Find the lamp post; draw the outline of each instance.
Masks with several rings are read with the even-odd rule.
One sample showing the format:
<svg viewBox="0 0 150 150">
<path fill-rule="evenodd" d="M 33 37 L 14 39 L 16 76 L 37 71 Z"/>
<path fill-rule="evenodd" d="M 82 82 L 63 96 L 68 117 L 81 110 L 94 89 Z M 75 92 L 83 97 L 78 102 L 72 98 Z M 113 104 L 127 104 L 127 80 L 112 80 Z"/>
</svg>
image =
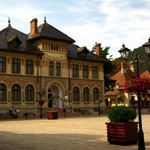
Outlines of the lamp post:
<svg viewBox="0 0 150 150">
<path fill-rule="evenodd" d="M 138 150 L 145 150 L 144 134 L 142 127 L 142 122 L 141 109 L 141 105 L 140 92 L 141 92 L 138 88 L 136 92 L 137 93 L 138 103 L 138 118 L 139 122 L 138 137 Z M 148 56 L 148 59 L 146 61 L 142 61 L 139 56 L 140 55 L 136 54 L 133 60 L 133 63 L 137 64 L 136 65 L 136 77 L 139 78 L 139 62 L 143 63 L 147 62 L 150 58 L 150 37 L 147 43 L 146 41 L 146 43 L 142 46 L 144 47 L 146 52 Z M 128 55 L 130 51 L 128 48 L 126 48 L 124 44 L 123 44 L 121 49 L 117 52 L 120 52 L 121 56 L 122 57 L 126 59 L 127 61 Z"/>
<path fill-rule="evenodd" d="M 44 103 L 44 99 L 43 101 L 42 98 L 45 93 L 44 91 L 40 91 L 42 92 L 37 92 L 38 96 L 39 94 L 39 99 L 38 103 L 40 107 L 40 118 L 42 119 L 43 118 L 42 111 L 42 107 Z"/>
</svg>

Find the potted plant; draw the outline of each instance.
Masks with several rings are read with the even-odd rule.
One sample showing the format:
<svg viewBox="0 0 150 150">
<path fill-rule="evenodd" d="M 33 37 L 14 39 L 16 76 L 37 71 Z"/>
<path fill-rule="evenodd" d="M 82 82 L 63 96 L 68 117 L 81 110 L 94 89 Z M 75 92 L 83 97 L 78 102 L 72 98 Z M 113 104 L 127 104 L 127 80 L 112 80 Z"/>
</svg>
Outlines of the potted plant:
<svg viewBox="0 0 150 150">
<path fill-rule="evenodd" d="M 59 97 L 56 95 L 52 96 L 48 101 L 48 103 L 49 111 L 46 113 L 47 119 L 58 119 L 58 111 L 54 108 L 53 107 L 54 103 L 55 105 L 56 103 L 57 102 Z"/>
<path fill-rule="evenodd" d="M 137 116 L 136 110 L 133 109 L 126 106 L 115 106 L 111 107 L 108 113 L 108 117 L 110 121 L 105 123 L 107 127 L 107 140 L 110 144 L 114 144 L 125 145 L 133 144 L 137 143 L 138 139 L 138 123 L 136 122 L 134 122 L 134 120 Z"/>
</svg>

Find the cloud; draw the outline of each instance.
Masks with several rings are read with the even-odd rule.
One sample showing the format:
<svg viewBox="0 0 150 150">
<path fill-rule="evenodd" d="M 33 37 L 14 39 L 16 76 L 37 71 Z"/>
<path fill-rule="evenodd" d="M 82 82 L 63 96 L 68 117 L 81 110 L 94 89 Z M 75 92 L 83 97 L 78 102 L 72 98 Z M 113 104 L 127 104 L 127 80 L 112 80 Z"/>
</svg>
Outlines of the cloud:
<svg viewBox="0 0 150 150">
<path fill-rule="evenodd" d="M 26 3 L 26 1 L 22 1 L 20 4 L 18 1 L 14 0 L 10 0 L 10 4 L 9 5 L 3 4 L 3 7 L 1 7 L 0 12 L 0 14 L 2 14 L 0 19 L 4 21 L 5 18 L 5 23 L 7 18 L 10 18 L 11 22 L 11 25 L 15 28 L 19 30 L 24 30 L 21 32 L 28 32 L 29 28 L 27 27 L 29 27 L 28 23 L 34 18 L 38 18 L 40 20 L 44 21 L 44 17 L 48 14 L 54 14 L 55 12 L 48 10 L 50 9 L 45 9 L 42 7 L 40 7 L 40 5 L 37 7 L 34 2 L 30 4 L 31 3 Z M 6 22 L 5 25 L 6 27 Z M 0 3 L 1 5 L 1 1 Z M 17 2 L 19 3 L 16 3 Z M 3 23 L 4 25 L 4 22 Z"/>
<path fill-rule="evenodd" d="M 45 0 L 41 2 L 40 0 L 25 0 L 21 1 L 15 0 L 8 0 L 7 4 L 0 0 L 1 9 L 0 10 L 0 17 L 1 23 L 0 27 L 6 27 L 6 18 L 10 17 L 13 27 L 23 32 L 28 33 L 29 31 L 29 22 L 34 18 L 38 18 L 39 24 L 43 23 L 45 15 L 47 18 L 47 22 L 58 29 L 74 39 L 77 45 L 82 46 L 87 46 L 88 49 L 92 49 L 95 42 L 98 42 L 102 44 L 102 47 L 110 46 L 110 55 L 114 54 L 114 57 L 118 57 L 119 53 L 116 51 L 121 48 L 123 43 L 131 50 L 140 46 L 147 41 L 149 37 L 150 25 L 150 15 L 149 11 L 150 5 L 150 0 L 140 0 L 134 1 L 128 0 L 124 1 L 116 0 L 74 0 L 69 0 L 53 1 Z"/>
<path fill-rule="evenodd" d="M 111 53 L 114 54 L 115 51 L 115 53 L 115 57 L 119 55 L 119 54 L 120 53 L 116 54 L 116 51 L 120 49 L 121 48 L 123 43 L 132 50 L 142 45 L 143 42 L 146 42 L 149 36 L 150 27 L 150 23 L 149 19 L 150 17 L 149 10 L 150 2 L 147 0 L 142 0 L 134 1 L 128 0 L 124 1 L 116 0 L 105 0 L 101 1 L 101 0 L 88 1 L 84 0 L 84 2 L 82 3 L 78 2 L 78 7 L 66 7 L 69 12 L 72 13 L 81 15 L 73 22 L 76 24 L 69 24 L 69 26 L 64 27 L 65 31 L 75 38 L 77 42 L 75 42 L 81 45 L 87 45 L 89 49 L 92 49 L 93 44 L 94 46 L 95 41 L 102 43 L 103 47 L 110 46 Z"/>
</svg>

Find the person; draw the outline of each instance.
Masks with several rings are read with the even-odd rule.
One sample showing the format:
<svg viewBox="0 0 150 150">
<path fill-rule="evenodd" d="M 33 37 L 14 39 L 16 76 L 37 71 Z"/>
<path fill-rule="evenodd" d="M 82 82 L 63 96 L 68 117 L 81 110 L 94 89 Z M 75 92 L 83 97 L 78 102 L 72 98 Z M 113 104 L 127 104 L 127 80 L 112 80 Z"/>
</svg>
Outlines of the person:
<svg viewBox="0 0 150 150">
<path fill-rule="evenodd" d="M 19 109 L 18 109 L 16 109 L 16 112 L 19 117 L 20 111 Z"/>
<path fill-rule="evenodd" d="M 11 107 L 9 111 L 11 117 L 16 118 L 18 118 L 18 115 L 15 109 L 13 108 L 15 107 Z"/>
<path fill-rule="evenodd" d="M 11 116 L 13 115 L 14 108 L 12 106 L 9 110 L 10 117 Z"/>
</svg>

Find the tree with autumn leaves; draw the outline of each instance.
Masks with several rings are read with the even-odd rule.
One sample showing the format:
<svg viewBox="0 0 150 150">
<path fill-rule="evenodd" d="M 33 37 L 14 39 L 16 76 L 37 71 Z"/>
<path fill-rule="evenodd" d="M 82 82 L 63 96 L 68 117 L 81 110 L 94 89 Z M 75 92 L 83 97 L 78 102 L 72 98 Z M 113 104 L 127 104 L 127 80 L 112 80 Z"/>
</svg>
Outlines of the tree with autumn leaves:
<svg viewBox="0 0 150 150">
<path fill-rule="evenodd" d="M 149 89 L 150 91 L 150 78 L 146 77 L 148 78 L 141 78 L 135 77 L 137 78 L 134 78 L 129 81 L 125 84 L 125 90 L 131 93 L 134 92 L 134 93 L 138 91 L 142 92 L 143 93 L 147 93 L 148 91 Z"/>
</svg>

